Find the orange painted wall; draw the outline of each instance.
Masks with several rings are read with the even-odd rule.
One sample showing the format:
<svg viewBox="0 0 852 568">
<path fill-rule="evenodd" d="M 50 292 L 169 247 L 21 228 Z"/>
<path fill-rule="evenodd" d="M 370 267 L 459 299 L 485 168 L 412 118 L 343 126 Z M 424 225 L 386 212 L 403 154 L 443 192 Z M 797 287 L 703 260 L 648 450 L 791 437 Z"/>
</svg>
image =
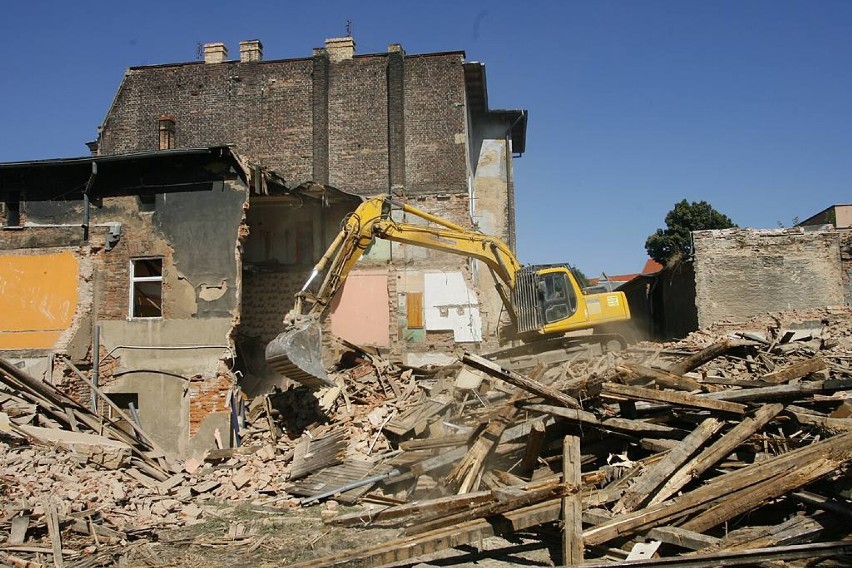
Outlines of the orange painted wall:
<svg viewBox="0 0 852 568">
<path fill-rule="evenodd" d="M 0 349 L 51 349 L 63 331 L 71 325 L 77 307 L 78 263 L 71 251 L 53 254 L 37 254 L 25 256 L 0 256 Z"/>
</svg>

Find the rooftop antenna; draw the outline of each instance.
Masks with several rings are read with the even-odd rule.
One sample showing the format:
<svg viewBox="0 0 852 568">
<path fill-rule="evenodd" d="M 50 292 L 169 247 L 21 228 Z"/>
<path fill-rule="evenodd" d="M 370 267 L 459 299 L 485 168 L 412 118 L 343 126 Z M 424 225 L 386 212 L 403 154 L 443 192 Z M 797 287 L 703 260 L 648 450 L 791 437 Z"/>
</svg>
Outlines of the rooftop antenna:
<svg viewBox="0 0 852 568">
<path fill-rule="evenodd" d="M 346 24 L 346 37 L 352 37 L 352 21 L 349 19 L 347 19 Z"/>
</svg>

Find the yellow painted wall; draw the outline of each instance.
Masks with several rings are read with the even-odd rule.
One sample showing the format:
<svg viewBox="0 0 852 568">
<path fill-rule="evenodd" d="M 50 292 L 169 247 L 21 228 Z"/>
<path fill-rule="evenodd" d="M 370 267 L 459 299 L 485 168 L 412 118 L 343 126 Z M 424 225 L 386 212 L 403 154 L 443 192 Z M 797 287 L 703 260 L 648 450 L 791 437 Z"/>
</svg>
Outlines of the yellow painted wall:
<svg viewBox="0 0 852 568">
<path fill-rule="evenodd" d="M 70 326 L 77 307 L 78 263 L 71 251 L 54 254 L 36 254 L 25 256 L 0 256 L 0 349 L 44 349 L 53 347 L 62 332 Z"/>
</svg>

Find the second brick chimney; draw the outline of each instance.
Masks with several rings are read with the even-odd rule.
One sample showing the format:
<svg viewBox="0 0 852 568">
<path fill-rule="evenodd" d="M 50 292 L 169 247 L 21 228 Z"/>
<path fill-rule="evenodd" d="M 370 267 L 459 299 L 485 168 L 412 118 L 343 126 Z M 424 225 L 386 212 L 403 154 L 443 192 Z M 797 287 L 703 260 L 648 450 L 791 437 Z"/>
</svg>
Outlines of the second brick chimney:
<svg viewBox="0 0 852 568">
<path fill-rule="evenodd" d="M 257 62 L 262 61 L 262 52 L 263 48 L 262 43 L 258 40 L 248 40 L 240 42 L 240 62 Z"/>
</svg>

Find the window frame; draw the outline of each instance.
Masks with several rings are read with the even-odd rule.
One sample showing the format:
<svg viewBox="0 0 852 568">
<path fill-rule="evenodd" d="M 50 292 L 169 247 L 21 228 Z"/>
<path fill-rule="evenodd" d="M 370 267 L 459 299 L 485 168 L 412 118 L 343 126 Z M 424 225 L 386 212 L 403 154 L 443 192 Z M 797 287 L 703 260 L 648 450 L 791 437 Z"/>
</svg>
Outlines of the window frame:
<svg viewBox="0 0 852 568">
<path fill-rule="evenodd" d="M 164 266 L 163 257 L 159 256 L 148 256 L 144 257 L 135 257 L 129 259 L 129 291 L 128 319 L 135 320 L 150 320 L 163 318 L 163 268 Z M 135 301 L 135 288 L 137 283 L 150 283 L 153 282 L 160 282 L 160 314 L 157 316 L 138 316 L 134 315 Z M 160 261 L 160 276 L 136 276 L 136 263 L 143 261 L 150 261 L 155 260 Z"/>
</svg>

